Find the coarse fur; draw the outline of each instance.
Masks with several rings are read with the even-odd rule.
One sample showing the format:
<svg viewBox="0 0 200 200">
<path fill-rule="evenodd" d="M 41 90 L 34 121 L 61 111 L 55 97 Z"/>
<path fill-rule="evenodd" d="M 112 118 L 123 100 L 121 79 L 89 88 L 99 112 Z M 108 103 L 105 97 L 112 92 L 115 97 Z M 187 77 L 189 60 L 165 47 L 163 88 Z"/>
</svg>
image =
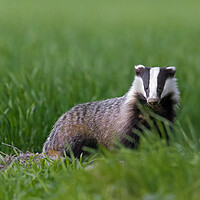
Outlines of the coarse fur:
<svg viewBox="0 0 200 200">
<path fill-rule="evenodd" d="M 111 150 L 115 145 L 116 140 L 120 141 L 123 144 L 128 147 L 135 148 L 140 138 L 132 131 L 135 129 L 140 129 L 140 125 L 143 125 L 149 128 L 149 126 L 138 106 L 138 105 L 147 106 L 155 113 L 165 118 L 173 123 L 175 115 L 175 108 L 179 100 L 179 92 L 177 87 L 175 75 L 176 69 L 175 67 L 171 67 L 161 68 L 157 67 L 153 68 L 146 67 L 142 65 L 137 65 L 135 68 L 135 78 L 129 91 L 122 97 L 87 103 L 77 105 L 61 116 L 55 124 L 43 147 L 43 152 L 49 157 L 54 159 L 66 155 L 70 156 L 70 150 L 73 152 L 75 157 L 79 157 L 83 150 L 84 146 L 95 148 L 99 145 Z M 134 142 L 131 142 L 127 139 L 127 135 L 132 138 Z"/>
</svg>

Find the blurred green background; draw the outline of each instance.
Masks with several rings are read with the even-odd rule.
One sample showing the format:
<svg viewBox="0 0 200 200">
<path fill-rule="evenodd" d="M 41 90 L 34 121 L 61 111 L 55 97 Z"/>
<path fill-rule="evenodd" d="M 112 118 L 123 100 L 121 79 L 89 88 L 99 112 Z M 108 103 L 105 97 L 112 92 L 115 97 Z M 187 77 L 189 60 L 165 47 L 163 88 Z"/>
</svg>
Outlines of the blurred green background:
<svg viewBox="0 0 200 200">
<path fill-rule="evenodd" d="M 181 102 L 179 106 L 177 121 L 178 126 L 190 137 L 199 138 L 199 120 L 200 108 L 199 104 L 200 94 L 200 69 L 199 65 L 200 45 L 200 22 L 199 1 L 160 1 L 156 0 L 150 1 L 133 1 L 129 0 L 123 1 L 87 1 L 60 1 L 47 0 L 41 1 L 27 1 L 23 0 L 15 1 L 0 1 L 0 141 L 13 145 L 25 151 L 41 152 L 43 144 L 57 118 L 73 106 L 80 103 L 120 96 L 127 92 L 134 77 L 133 66 L 139 64 L 143 64 L 147 66 L 167 66 L 172 65 L 177 67 L 177 74 L 178 82 L 181 93 Z M 0 151 L 9 152 L 8 148 L 0 144 Z"/>
</svg>

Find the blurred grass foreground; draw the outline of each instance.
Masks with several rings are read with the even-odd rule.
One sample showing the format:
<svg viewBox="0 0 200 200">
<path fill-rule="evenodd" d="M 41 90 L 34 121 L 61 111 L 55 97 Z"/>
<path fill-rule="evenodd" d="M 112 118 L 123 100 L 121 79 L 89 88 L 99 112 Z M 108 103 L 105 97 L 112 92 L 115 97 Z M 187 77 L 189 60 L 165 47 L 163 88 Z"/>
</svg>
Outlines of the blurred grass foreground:
<svg viewBox="0 0 200 200">
<path fill-rule="evenodd" d="M 41 1 L 0 1 L 0 141 L 17 147 L 23 151 L 41 152 L 43 144 L 57 118 L 73 106 L 79 103 L 104 99 L 123 95 L 128 90 L 134 77 L 133 66 L 137 64 L 143 64 L 147 66 L 166 66 L 173 65 L 177 67 L 177 75 L 181 97 L 174 135 L 171 139 L 171 145 L 167 146 L 161 141 L 152 142 L 144 139 L 139 149 L 134 151 L 123 149 L 116 154 L 107 152 L 97 159 L 95 167 L 90 170 L 84 170 L 86 163 L 76 160 L 71 163 L 62 164 L 57 161 L 48 166 L 43 160 L 39 166 L 33 163 L 29 168 L 25 168 L 19 163 L 0 173 L 0 199 L 38 199 L 42 198 L 53 199 L 113 199 L 199 199 L 200 193 L 200 183 L 199 168 L 200 164 L 199 125 L 200 108 L 199 104 L 200 94 L 200 69 L 199 65 L 200 45 L 200 22 L 199 1 L 160 1 L 156 0 L 150 1 L 117 1 L 88 1 L 60 1 L 47 0 Z M 11 153 L 12 149 L 0 144 L 0 152 Z M 125 160 L 124 165 L 119 160 Z"/>
</svg>

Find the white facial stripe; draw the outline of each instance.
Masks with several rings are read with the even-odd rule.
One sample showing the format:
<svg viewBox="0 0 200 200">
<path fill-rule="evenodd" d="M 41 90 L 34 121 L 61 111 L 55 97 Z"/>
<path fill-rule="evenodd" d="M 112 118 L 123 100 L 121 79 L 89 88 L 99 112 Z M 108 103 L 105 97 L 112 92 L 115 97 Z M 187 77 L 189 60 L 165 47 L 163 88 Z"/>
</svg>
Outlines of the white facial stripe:
<svg viewBox="0 0 200 200">
<path fill-rule="evenodd" d="M 149 98 L 157 98 L 157 81 L 160 70 L 160 69 L 159 67 L 155 67 L 150 69 L 150 73 L 149 88 Z"/>
<path fill-rule="evenodd" d="M 127 100 L 127 102 L 132 101 L 135 94 L 137 93 L 142 94 L 146 99 L 146 93 L 144 89 L 143 82 L 142 78 L 137 76 L 136 75 L 132 85 L 127 94 L 126 102 Z"/>
<path fill-rule="evenodd" d="M 146 97 L 146 93 L 144 89 L 143 82 L 143 81 L 141 77 L 137 77 L 136 75 L 134 82 L 133 83 L 133 89 L 134 93 L 141 93 L 141 94 L 145 96 L 143 97 Z"/>
<path fill-rule="evenodd" d="M 163 91 L 161 95 L 161 99 L 167 95 L 171 93 L 173 94 L 172 99 L 177 102 L 178 102 L 180 97 L 180 93 L 177 86 L 176 78 L 168 78 L 165 83 Z"/>
</svg>

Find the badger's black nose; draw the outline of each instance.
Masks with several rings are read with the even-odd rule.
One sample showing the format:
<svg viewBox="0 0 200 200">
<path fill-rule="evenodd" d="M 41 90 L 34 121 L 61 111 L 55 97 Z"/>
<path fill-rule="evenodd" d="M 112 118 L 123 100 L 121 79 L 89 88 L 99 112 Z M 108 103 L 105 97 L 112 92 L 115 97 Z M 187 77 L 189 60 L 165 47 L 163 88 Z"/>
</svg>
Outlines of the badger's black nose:
<svg viewBox="0 0 200 200">
<path fill-rule="evenodd" d="M 148 98 L 147 101 L 148 104 L 151 105 L 155 105 L 159 103 L 159 99 L 157 98 Z"/>
</svg>

